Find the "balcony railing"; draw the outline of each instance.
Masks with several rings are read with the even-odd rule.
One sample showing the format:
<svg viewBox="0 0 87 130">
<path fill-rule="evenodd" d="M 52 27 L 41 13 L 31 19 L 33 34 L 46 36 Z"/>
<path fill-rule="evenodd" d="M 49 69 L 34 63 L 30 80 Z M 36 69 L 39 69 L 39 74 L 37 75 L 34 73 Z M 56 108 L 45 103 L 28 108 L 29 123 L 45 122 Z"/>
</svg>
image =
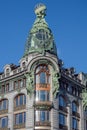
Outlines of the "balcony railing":
<svg viewBox="0 0 87 130">
<path fill-rule="evenodd" d="M 72 130 L 78 130 L 80 129 L 72 128 Z"/>
<path fill-rule="evenodd" d="M 59 110 L 64 111 L 62 112 L 68 113 L 68 112 L 67 108 L 63 106 L 59 106 Z"/>
<path fill-rule="evenodd" d="M 50 127 L 51 126 L 51 122 L 47 121 L 36 121 L 35 124 L 35 126 L 49 126 Z"/>
<path fill-rule="evenodd" d="M 22 105 L 14 107 L 14 111 L 22 110 L 26 108 L 26 105 Z"/>
<path fill-rule="evenodd" d="M 6 110 L 0 110 L 0 115 L 8 113 L 8 109 L 4 109 Z"/>
<path fill-rule="evenodd" d="M 0 130 L 9 130 L 11 129 L 6 127 L 4 128 L 0 128 Z"/>
<path fill-rule="evenodd" d="M 50 110 L 51 109 L 53 105 L 51 101 L 37 101 L 34 103 L 34 107 L 37 109 Z"/>
<path fill-rule="evenodd" d="M 80 118 L 80 114 L 78 112 L 72 111 L 72 115 L 77 117 Z"/>
<path fill-rule="evenodd" d="M 68 130 L 68 127 L 65 125 L 59 124 L 59 128 L 62 130 Z"/>
<path fill-rule="evenodd" d="M 25 123 L 21 123 L 23 124 L 16 124 L 14 125 L 14 129 L 26 128 L 25 127 Z"/>
</svg>

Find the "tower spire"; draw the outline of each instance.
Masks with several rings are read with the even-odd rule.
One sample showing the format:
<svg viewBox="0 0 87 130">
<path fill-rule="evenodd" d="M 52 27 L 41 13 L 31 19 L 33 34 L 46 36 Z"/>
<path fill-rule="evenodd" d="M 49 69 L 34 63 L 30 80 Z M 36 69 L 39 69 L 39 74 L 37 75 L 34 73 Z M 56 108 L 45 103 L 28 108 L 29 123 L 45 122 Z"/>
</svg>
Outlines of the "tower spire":
<svg viewBox="0 0 87 130">
<path fill-rule="evenodd" d="M 27 42 L 25 48 L 25 52 L 24 56 L 31 53 L 39 53 L 44 55 L 46 51 L 47 52 L 55 55 L 57 55 L 56 47 L 54 41 L 53 35 L 51 30 L 48 26 L 47 22 L 45 21 L 46 11 L 46 6 L 43 4 L 37 4 L 34 11 L 35 11 L 36 17 L 36 19 L 34 23 L 32 28 L 31 29 L 27 39 Z"/>
</svg>

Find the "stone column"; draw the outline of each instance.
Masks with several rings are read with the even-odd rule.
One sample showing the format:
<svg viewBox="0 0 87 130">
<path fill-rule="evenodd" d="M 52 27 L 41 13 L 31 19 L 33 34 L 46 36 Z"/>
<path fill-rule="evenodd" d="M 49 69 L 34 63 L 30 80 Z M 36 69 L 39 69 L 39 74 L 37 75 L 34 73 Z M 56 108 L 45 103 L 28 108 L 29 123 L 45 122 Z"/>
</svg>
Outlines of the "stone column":
<svg viewBox="0 0 87 130">
<path fill-rule="evenodd" d="M 82 105 L 82 101 L 80 101 L 79 107 L 80 119 L 79 126 L 79 130 L 84 130 L 84 123 L 85 125 L 84 118 L 85 120 L 84 114 L 84 110 Z"/>
<path fill-rule="evenodd" d="M 67 122 L 68 130 L 71 130 L 71 103 L 69 103 L 67 108 L 68 108 Z"/>
<path fill-rule="evenodd" d="M 10 128 L 10 130 L 13 130 L 13 126 L 14 122 L 13 117 L 13 99 L 12 95 L 9 94 L 9 98 L 8 109 L 8 128 Z"/>
</svg>

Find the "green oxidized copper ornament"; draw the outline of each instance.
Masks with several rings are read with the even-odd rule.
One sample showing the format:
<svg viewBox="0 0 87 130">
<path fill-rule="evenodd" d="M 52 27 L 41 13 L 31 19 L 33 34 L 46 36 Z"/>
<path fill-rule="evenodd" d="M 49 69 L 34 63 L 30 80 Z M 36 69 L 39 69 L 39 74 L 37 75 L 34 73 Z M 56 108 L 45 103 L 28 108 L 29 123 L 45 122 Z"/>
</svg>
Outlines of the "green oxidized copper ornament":
<svg viewBox="0 0 87 130">
<path fill-rule="evenodd" d="M 56 98 L 56 95 L 59 91 L 59 80 L 60 76 L 59 73 L 53 70 L 52 74 L 52 78 L 53 86 L 52 85 L 53 90 L 53 94 Z"/>
<path fill-rule="evenodd" d="M 34 72 L 32 70 L 26 74 L 25 75 L 27 80 L 26 81 L 26 87 L 28 95 L 31 96 L 34 92 Z"/>
<path fill-rule="evenodd" d="M 84 110 L 87 106 L 87 89 L 85 88 L 82 92 L 83 104 L 83 105 Z"/>
</svg>

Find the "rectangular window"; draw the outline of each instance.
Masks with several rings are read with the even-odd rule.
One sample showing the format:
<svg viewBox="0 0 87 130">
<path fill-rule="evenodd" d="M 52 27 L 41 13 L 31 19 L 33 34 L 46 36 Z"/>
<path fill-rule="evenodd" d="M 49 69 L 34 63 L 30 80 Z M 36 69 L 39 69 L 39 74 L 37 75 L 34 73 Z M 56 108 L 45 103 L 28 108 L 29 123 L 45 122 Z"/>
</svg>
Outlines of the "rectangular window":
<svg viewBox="0 0 87 130">
<path fill-rule="evenodd" d="M 45 121 L 45 111 L 41 111 L 40 114 L 40 121 Z"/>
<path fill-rule="evenodd" d="M 65 125 L 66 116 L 64 114 L 60 113 L 59 114 L 59 124 L 64 125 Z"/>
<path fill-rule="evenodd" d="M 0 119 L 1 128 L 4 128 L 8 126 L 8 117 L 4 117 Z"/>
<path fill-rule="evenodd" d="M 15 115 L 15 124 L 21 124 L 26 122 L 26 113 L 24 112 L 25 113 L 20 113 Z"/>
<path fill-rule="evenodd" d="M 73 118 L 72 119 L 72 127 L 73 129 L 77 129 L 78 127 L 78 123 L 77 119 Z"/>
</svg>

